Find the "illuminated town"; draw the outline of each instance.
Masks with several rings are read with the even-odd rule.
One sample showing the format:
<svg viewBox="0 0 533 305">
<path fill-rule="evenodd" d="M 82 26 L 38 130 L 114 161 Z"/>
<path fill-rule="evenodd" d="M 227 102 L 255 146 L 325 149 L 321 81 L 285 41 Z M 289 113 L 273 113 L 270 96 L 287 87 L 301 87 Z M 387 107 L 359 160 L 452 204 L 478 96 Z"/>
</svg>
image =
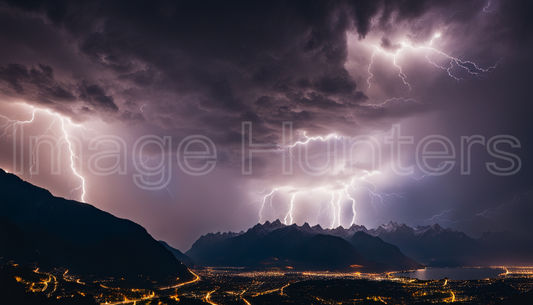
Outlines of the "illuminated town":
<svg viewBox="0 0 533 305">
<path fill-rule="evenodd" d="M 37 268 L 32 270 L 15 264 L 9 264 L 2 267 L 3 280 L 7 274 L 19 285 L 23 285 L 27 293 L 51 300 L 78 300 L 78 304 L 263 304 L 420 304 L 425 303 L 492 304 L 497 301 L 525 293 L 533 287 L 533 267 L 521 266 L 498 266 L 490 267 L 504 271 L 498 277 L 476 280 L 420 280 L 388 273 L 374 274 L 330 272 L 294 272 L 289 269 L 283 270 L 247 270 L 240 268 L 207 268 L 191 270 L 196 277 L 191 281 L 165 286 L 161 286 L 148 280 L 135 283 L 113 278 L 85 279 L 69 274 L 68 270 L 55 269 L 45 273 Z"/>
</svg>

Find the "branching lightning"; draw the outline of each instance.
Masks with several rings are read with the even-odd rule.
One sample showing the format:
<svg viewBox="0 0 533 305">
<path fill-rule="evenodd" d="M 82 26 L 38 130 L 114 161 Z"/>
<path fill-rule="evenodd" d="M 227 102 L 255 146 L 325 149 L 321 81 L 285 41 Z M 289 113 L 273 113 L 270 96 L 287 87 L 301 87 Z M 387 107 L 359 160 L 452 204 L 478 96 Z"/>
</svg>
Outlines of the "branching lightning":
<svg viewBox="0 0 533 305">
<path fill-rule="evenodd" d="M 267 198 L 270 197 L 270 205 L 272 208 L 272 198 L 274 197 L 273 195 L 277 190 L 277 188 L 275 188 L 268 194 L 263 197 L 263 199 L 260 211 L 259 212 L 259 222 L 262 223 L 262 214 L 264 207 Z"/>
<path fill-rule="evenodd" d="M 343 199 L 347 199 L 352 213 L 350 222 L 350 226 L 354 225 L 356 220 L 356 201 L 349 193 L 349 188 L 356 190 L 360 188 L 368 191 L 373 205 L 373 196 L 377 196 L 384 202 L 382 195 L 390 196 L 395 195 L 401 198 L 401 195 L 393 194 L 378 194 L 365 186 L 355 187 L 354 182 L 356 178 L 362 179 L 367 183 L 371 183 L 364 179 L 381 173 L 377 171 L 363 171 L 363 176 L 352 178 L 352 183 L 346 184 L 339 182 L 342 186 L 341 190 L 336 187 L 334 190 L 324 186 L 312 190 L 314 197 L 314 192 L 319 189 L 326 193 L 330 196 L 328 208 L 323 209 L 319 209 L 317 217 L 317 223 L 319 218 L 326 210 L 330 211 L 329 215 L 331 216 L 329 228 L 334 228 L 341 225 L 342 217 L 342 211 Z M 342 140 L 343 138 L 334 133 L 326 136 L 319 136 L 313 137 L 307 136 L 306 132 L 303 132 L 304 139 L 296 142 L 291 145 L 280 147 L 279 150 L 289 150 L 299 145 L 305 145 L 313 141 L 326 141 L 332 138 Z M 269 193 L 254 201 L 261 201 L 261 206 L 259 209 L 259 217 L 261 223 L 264 219 L 265 206 L 268 199 L 272 208 L 272 202 L 275 192 L 280 188 L 275 188 Z M 291 224 L 293 220 L 294 204 L 294 194 L 287 198 L 287 205 L 289 210 L 284 219 L 284 224 Z"/>
<path fill-rule="evenodd" d="M 388 56 L 392 56 L 394 66 L 399 69 L 399 76 L 404 84 L 409 87 L 410 91 L 412 89 L 411 84 L 407 81 L 407 77 L 402 68 L 396 61 L 398 55 L 406 48 L 414 50 L 426 50 L 437 54 L 443 56 L 449 60 L 449 66 L 445 67 L 438 64 L 430 59 L 428 54 L 425 55 L 427 61 L 436 67 L 446 71 L 450 77 L 458 81 L 463 80 L 463 79 L 453 74 L 451 70 L 456 66 L 462 69 L 468 73 L 474 75 L 478 78 L 496 68 L 500 61 L 497 62 L 493 65 L 487 68 L 483 68 L 474 62 L 467 60 L 463 60 L 457 57 L 452 56 L 434 47 L 433 46 L 434 41 L 442 36 L 441 33 L 436 33 L 427 45 L 415 46 L 407 40 L 399 44 L 402 46 L 394 52 L 389 52 L 381 47 L 375 46 L 375 50 L 372 54 L 370 63 L 367 70 L 370 75 L 367 80 L 370 89 L 370 80 L 373 76 L 371 69 L 376 52 L 380 52 Z M 490 0 L 488 4 L 484 9 L 490 7 Z"/>
<path fill-rule="evenodd" d="M 13 132 L 9 135 L 15 134 L 17 127 L 22 124 L 30 124 L 34 122 L 35 116 L 38 111 L 46 113 L 54 117 L 54 122 L 57 117 L 61 123 L 61 129 L 63 133 L 63 136 L 68 145 L 70 156 L 70 167 L 74 175 L 78 177 L 81 181 L 81 185 L 71 191 L 82 190 L 82 194 L 79 201 L 85 202 L 86 198 L 86 190 L 85 186 L 86 182 L 84 177 L 80 174 L 76 168 L 75 164 L 75 160 L 77 157 L 74 152 L 72 143 L 69 139 L 69 134 L 65 126 L 66 122 L 76 127 L 82 127 L 82 126 L 75 124 L 69 119 L 51 111 L 46 109 L 41 109 L 30 106 L 33 110 L 32 112 L 32 116 L 30 120 L 23 121 L 12 119 L 2 115 L 0 117 L 6 119 L 6 123 L 1 126 L 0 127 L 5 129 L 0 136 L 3 136 L 7 134 L 7 130 L 11 127 Z M 51 130 L 52 123 L 45 132 Z"/>
<path fill-rule="evenodd" d="M 451 223 L 465 222 L 469 222 L 473 220 L 478 217 L 483 217 L 488 219 L 499 225 L 496 219 L 492 218 L 487 214 L 493 214 L 497 213 L 502 214 L 504 213 L 499 211 L 509 205 L 518 203 L 522 200 L 524 196 L 527 196 L 533 193 L 533 189 L 525 192 L 516 194 L 514 195 L 512 200 L 501 204 L 495 208 L 488 208 L 481 212 L 476 214 L 470 218 L 461 219 L 457 220 L 441 219 L 438 220 L 445 221 Z"/>
<path fill-rule="evenodd" d="M 289 145 L 286 147 L 284 148 L 292 148 L 296 146 L 297 145 L 303 145 L 307 144 L 311 141 L 314 140 L 312 141 L 318 140 L 325 141 L 331 138 L 340 139 L 341 137 L 334 133 L 328 135 L 324 137 L 320 136 L 312 137 L 307 136 L 305 130 L 303 134 L 303 137 L 307 138 L 306 139 L 305 141 L 298 141 L 293 144 L 294 145 Z"/>
<path fill-rule="evenodd" d="M 31 119 L 26 121 L 22 121 L 11 119 L 5 116 L 1 115 L 0 116 L 1 117 L 5 119 L 6 119 L 6 123 L 0 126 L 0 128 L 4 128 L 4 132 L 0 135 L 0 137 L 6 135 L 8 130 L 10 126 L 11 127 L 13 132 L 8 136 L 10 136 L 14 135 L 19 125 L 28 123 L 32 123 L 35 118 L 35 113 L 37 110 L 36 108 L 33 112 L 32 110 L 32 115 Z"/>
<path fill-rule="evenodd" d="M 403 72 L 403 70 L 401 66 L 397 64 L 396 59 L 397 54 L 398 56 L 399 50 L 394 53 L 391 53 L 387 52 L 383 49 L 377 46 L 374 46 L 376 50 L 373 52 L 370 63 L 367 70 L 370 75 L 367 79 L 367 82 L 369 85 L 368 89 L 370 89 L 370 84 L 371 86 L 370 79 L 374 76 L 371 72 L 371 67 L 374 62 L 374 57 L 377 51 L 385 54 L 386 55 L 392 55 L 393 59 L 393 65 L 399 69 L 399 73 L 398 75 L 402 80 L 402 81 L 405 85 L 409 87 L 409 91 L 410 90 L 412 89 L 411 84 L 407 81 L 407 77 Z"/>
<path fill-rule="evenodd" d="M 435 215 L 428 219 L 424 220 L 424 224 L 425 223 L 429 221 L 431 221 L 435 219 L 441 220 L 438 218 L 441 217 L 443 214 L 448 213 L 455 210 L 456 209 L 449 209 L 444 211 L 439 214 Z"/>
<path fill-rule="evenodd" d="M 358 185 L 357 187 L 354 185 L 355 179 L 352 179 L 351 184 L 350 184 L 353 190 L 357 190 L 362 189 L 367 191 L 371 199 L 371 203 L 374 207 L 376 210 L 376 207 L 373 202 L 373 197 L 378 197 L 383 205 L 385 205 L 385 199 L 381 196 L 395 196 L 400 198 L 405 199 L 402 195 L 403 194 L 390 193 L 392 194 L 384 193 L 376 193 L 377 187 L 365 179 L 375 174 L 381 174 L 381 173 L 377 171 L 373 171 L 372 173 L 365 171 L 367 174 L 367 176 L 363 176 L 359 178 L 359 179 L 364 181 L 369 184 L 370 184 L 373 189 L 373 190 L 368 187 L 362 185 Z"/>
</svg>

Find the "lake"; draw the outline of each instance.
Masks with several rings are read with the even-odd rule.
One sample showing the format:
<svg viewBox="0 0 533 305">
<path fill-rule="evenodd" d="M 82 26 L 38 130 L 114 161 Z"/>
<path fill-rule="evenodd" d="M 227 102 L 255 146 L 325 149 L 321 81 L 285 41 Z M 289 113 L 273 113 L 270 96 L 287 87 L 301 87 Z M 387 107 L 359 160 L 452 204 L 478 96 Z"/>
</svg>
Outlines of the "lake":
<svg viewBox="0 0 533 305">
<path fill-rule="evenodd" d="M 421 280 L 425 280 L 442 279 L 447 278 L 453 280 L 472 280 L 490 278 L 496 277 L 500 274 L 505 273 L 505 270 L 497 268 L 496 269 L 492 268 L 429 268 L 427 269 L 419 269 L 413 272 L 394 273 L 393 276 L 401 276 L 420 279 Z"/>
</svg>

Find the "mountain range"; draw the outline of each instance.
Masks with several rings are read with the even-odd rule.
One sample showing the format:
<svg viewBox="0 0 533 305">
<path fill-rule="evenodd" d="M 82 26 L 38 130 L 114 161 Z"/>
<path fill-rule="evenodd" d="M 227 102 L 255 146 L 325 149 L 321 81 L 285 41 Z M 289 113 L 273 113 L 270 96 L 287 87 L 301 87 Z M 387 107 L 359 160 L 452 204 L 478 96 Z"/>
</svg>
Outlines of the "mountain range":
<svg viewBox="0 0 533 305">
<path fill-rule="evenodd" d="M 346 230 L 323 230 L 319 225 L 311 227 L 306 223 L 301 226 L 295 224 L 287 226 L 277 220 L 271 223 L 258 224 L 246 232 L 236 233 L 211 233 L 201 237 L 193 245 L 185 254 L 201 265 L 208 266 L 228 266 L 262 268 L 277 268 L 281 267 L 304 270 L 347 270 L 365 272 L 379 272 L 395 270 L 406 270 L 422 268 L 423 266 L 405 255 L 395 246 L 361 231 L 357 231 L 350 236 Z"/>
<path fill-rule="evenodd" d="M 383 240 L 398 246 L 405 254 L 428 266 L 437 267 L 476 266 L 507 265 L 528 265 L 533 263 L 533 244 L 530 236 L 522 236 L 517 233 L 505 232 L 487 232 L 478 238 L 473 238 L 460 231 L 449 228 L 443 228 L 438 224 L 413 227 L 391 221 L 387 224 L 382 225 L 375 229 L 367 230 L 370 235 L 379 237 Z"/>
<path fill-rule="evenodd" d="M 443 228 L 438 224 L 413 227 L 391 221 L 376 228 L 369 229 L 361 225 L 353 225 L 349 228 L 340 227 L 331 229 L 324 229 L 319 225 L 311 226 L 306 223 L 301 226 L 295 224 L 288 226 L 278 220 L 257 225 L 245 232 L 210 233 L 199 238 L 185 254 L 201 264 L 211 266 L 281 266 L 293 264 L 305 268 L 319 267 L 305 263 L 312 259 L 303 253 L 312 246 L 308 244 L 314 236 L 322 235 L 327 236 L 311 241 L 315 244 L 322 243 L 324 247 L 336 249 L 338 257 L 330 254 L 331 259 L 342 261 L 342 250 L 353 253 L 354 261 L 333 267 L 340 269 L 350 269 L 349 265 L 361 265 L 371 269 L 402 270 L 419 268 L 423 265 L 433 267 L 479 266 L 533 264 L 533 243 L 527 238 L 508 232 L 487 232 L 477 239 L 468 236 L 464 233 L 450 228 Z"/>
</svg>

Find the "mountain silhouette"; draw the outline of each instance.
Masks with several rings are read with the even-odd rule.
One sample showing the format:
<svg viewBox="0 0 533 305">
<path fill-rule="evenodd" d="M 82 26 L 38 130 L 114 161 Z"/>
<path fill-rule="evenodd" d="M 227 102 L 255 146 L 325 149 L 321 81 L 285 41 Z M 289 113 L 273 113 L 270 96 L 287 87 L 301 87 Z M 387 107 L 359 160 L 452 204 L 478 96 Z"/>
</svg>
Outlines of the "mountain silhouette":
<svg viewBox="0 0 533 305">
<path fill-rule="evenodd" d="M 359 253 L 358 250 L 345 240 L 340 237 L 329 235 L 318 234 L 312 237 L 311 240 L 300 247 L 300 256 L 302 261 L 308 264 L 310 269 L 327 270 L 336 270 L 349 269 L 348 266 L 358 271 L 377 272 L 390 271 L 391 267 L 384 264 L 380 264 L 374 261 L 369 260 Z"/>
<path fill-rule="evenodd" d="M 397 246 L 384 241 L 378 237 L 375 237 L 361 231 L 360 231 L 353 234 L 348 240 L 364 257 L 369 258 L 379 263 L 386 264 L 395 270 L 416 269 L 424 268 L 423 266 L 412 259 L 403 254 Z"/>
<path fill-rule="evenodd" d="M 519 264 L 528 265 L 533 263 L 533 244 L 530 235 L 507 232 L 486 232 L 481 237 L 476 239 L 468 236 L 464 233 L 450 228 L 444 228 L 437 224 L 413 227 L 391 221 L 387 224 L 382 225 L 375 229 L 365 230 L 372 236 L 379 237 L 384 241 L 397 246 L 402 252 L 419 262 L 432 267 L 479 266 L 508 265 Z"/>
<path fill-rule="evenodd" d="M 180 261 L 188 267 L 191 268 L 197 267 L 193 260 L 179 250 L 169 245 L 164 241 L 159 240 L 159 244 L 160 243 L 168 250 Z"/>
<path fill-rule="evenodd" d="M 185 281 L 194 278 L 189 270 L 169 251 L 160 243 L 153 239 L 143 227 L 129 220 L 121 219 L 88 204 L 56 197 L 46 190 L 35 186 L 0 169 L 0 256 L 4 262 L 12 260 L 19 264 L 36 263 L 43 268 L 67 268 L 71 274 L 86 276 L 123 278 L 135 280 L 141 277 L 152 280 L 178 279 Z"/>
<path fill-rule="evenodd" d="M 359 235 L 364 234 L 369 238 L 376 250 L 371 250 L 368 246 L 361 244 L 361 238 L 355 238 L 351 244 L 350 235 L 344 229 L 332 230 L 325 230 L 318 226 L 311 227 L 306 223 L 301 226 L 295 224 L 288 226 L 277 220 L 271 223 L 268 221 L 263 224 L 257 224 L 246 232 L 236 233 L 210 233 L 199 238 L 186 254 L 200 264 L 206 266 L 228 266 L 262 268 L 287 267 L 309 270 L 345 270 L 369 272 L 378 272 L 390 270 L 404 270 L 420 268 L 423 266 L 408 258 L 396 247 L 386 243 L 361 231 L 351 230 Z M 348 239 L 336 236 L 331 233 L 347 236 Z M 378 254 L 381 250 L 385 254 Z"/>
<path fill-rule="evenodd" d="M 438 224 L 423 226 L 411 227 L 404 224 L 400 224 L 391 221 L 387 224 L 384 224 L 375 229 L 368 230 L 370 235 L 381 238 L 384 241 L 397 246 L 405 254 L 419 262 L 434 267 L 474 266 L 478 266 L 481 253 L 478 242 L 464 233 L 450 228 L 444 229 Z"/>
</svg>

